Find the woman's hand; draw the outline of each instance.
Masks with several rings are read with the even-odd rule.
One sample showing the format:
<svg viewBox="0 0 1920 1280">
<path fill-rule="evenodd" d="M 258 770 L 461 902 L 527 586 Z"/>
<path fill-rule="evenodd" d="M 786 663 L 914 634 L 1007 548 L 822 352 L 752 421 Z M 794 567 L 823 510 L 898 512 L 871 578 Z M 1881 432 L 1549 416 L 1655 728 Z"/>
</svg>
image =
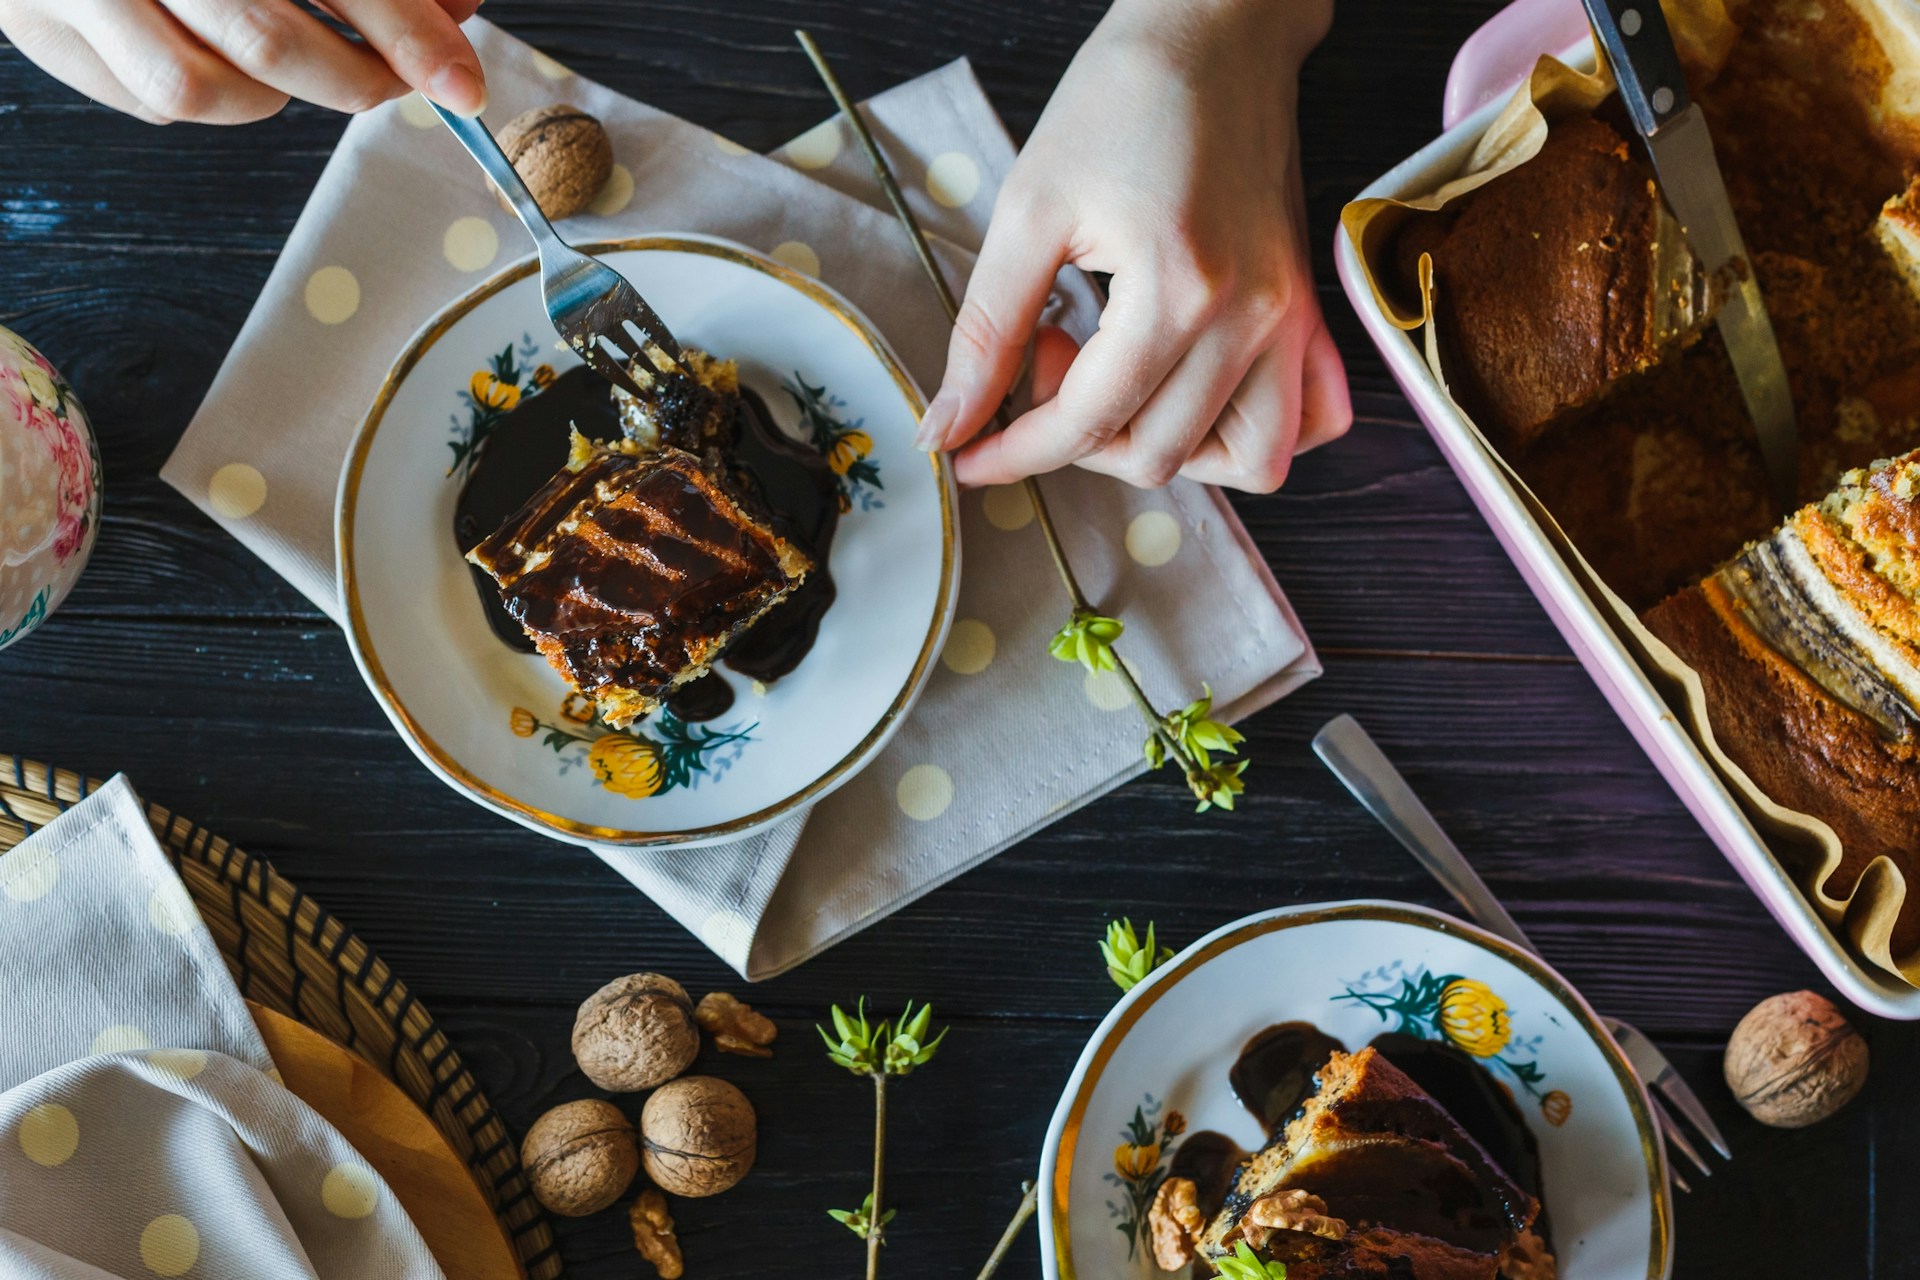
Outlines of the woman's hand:
<svg viewBox="0 0 1920 1280">
<path fill-rule="evenodd" d="M 965 485 L 1004 483 L 1073 463 L 1145 486 L 1160 486 L 1176 475 L 1261 492 L 1280 486 L 1294 453 L 1342 435 L 1351 419 L 1343 367 L 1319 309 L 1310 275 L 1295 121 L 1296 71 L 1330 20 L 1331 0 L 1118 0 L 1070 67 L 1004 185 L 951 341 L 945 381 L 922 421 L 922 447 L 955 450 L 956 474 Z M 1099 331 L 1071 359 L 1058 392 L 997 433 L 976 439 L 1016 377 L 1060 266 L 1067 263 L 1113 276 Z M 1066 335 L 1049 330 L 1035 358 L 1058 364 Z"/>
<path fill-rule="evenodd" d="M 242 123 L 273 115 L 292 97 L 349 113 L 364 110 L 414 89 L 455 112 L 473 116 L 485 106 L 486 92 L 478 58 L 458 26 L 480 3 L 476 0 L 332 0 L 327 8 L 363 36 L 363 44 L 342 36 L 290 0 L 0 0 L 0 30 L 41 68 L 89 97 L 149 122 Z"/>
</svg>

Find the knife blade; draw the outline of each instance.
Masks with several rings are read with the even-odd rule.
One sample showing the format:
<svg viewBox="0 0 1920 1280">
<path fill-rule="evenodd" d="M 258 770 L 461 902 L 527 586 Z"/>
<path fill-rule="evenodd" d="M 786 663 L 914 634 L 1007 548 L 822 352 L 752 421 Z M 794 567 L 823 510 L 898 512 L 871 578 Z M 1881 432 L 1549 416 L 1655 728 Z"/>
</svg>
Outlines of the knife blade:
<svg viewBox="0 0 1920 1280">
<path fill-rule="evenodd" d="M 1699 105 L 1693 102 L 1659 0 L 1583 0 L 1598 38 L 1614 71 L 1627 112 L 1646 143 L 1662 195 L 1683 229 L 1702 270 L 1728 281 L 1716 320 L 1755 432 L 1777 506 L 1784 512 L 1796 505 L 1798 486 L 1798 432 L 1788 378 L 1761 291 L 1732 210 L 1705 119 Z"/>
</svg>

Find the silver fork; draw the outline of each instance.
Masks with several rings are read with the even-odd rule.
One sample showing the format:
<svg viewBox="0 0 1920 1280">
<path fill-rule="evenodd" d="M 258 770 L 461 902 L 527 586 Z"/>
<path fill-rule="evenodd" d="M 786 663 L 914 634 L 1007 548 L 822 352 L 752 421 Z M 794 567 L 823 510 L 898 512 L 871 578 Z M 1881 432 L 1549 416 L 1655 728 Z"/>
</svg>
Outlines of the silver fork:
<svg viewBox="0 0 1920 1280">
<path fill-rule="evenodd" d="M 1341 715 L 1326 724 L 1312 740 L 1315 753 L 1377 820 L 1381 822 L 1452 895 L 1478 924 L 1538 956 L 1539 951 L 1434 819 L 1403 777 L 1353 716 Z M 1662 1095 L 1678 1109 L 1723 1159 L 1731 1159 L 1730 1149 L 1703 1105 L 1661 1051 L 1639 1030 L 1617 1018 L 1602 1018 L 1637 1075 L 1647 1087 L 1652 1113 L 1667 1142 L 1705 1176 L 1711 1176 L 1711 1167 L 1655 1093 Z M 1669 1175 L 1682 1191 L 1691 1188 L 1670 1162 Z"/>
<path fill-rule="evenodd" d="M 559 336 L 601 377 L 636 398 L 652 398 L 628 373 L 626 366 L 636 355 L 645 355 L 657 369 L 684 369 L 682 348 L 654 311 L 626 279 L 606 265 L 581 253 L 559 237 L 489 130 L 476 118 L 463 118 L 435 104 L 433 109 L 508 199 L 538 248 L 545 308 Z"/>
</svg>

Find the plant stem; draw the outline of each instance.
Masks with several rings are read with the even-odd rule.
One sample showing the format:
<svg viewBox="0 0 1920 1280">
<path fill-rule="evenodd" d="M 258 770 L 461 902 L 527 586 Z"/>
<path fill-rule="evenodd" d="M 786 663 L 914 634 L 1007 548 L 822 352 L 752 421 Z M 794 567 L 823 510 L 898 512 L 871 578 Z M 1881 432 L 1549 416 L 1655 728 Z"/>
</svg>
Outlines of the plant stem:
<svg viewBox="0 0 1920 1280">
<path fill-rule="evenodd" d="M 1005 1258 L 1024 1223 L 1033 1215 L 1037 1207 L 1037 1184 L 1030 1182 L 1024 1184 L 1023 1198 L 995 1247 L 975 1280 L 990 1280 Z"/>
<path fill-rule="evenodd" d="M 833 72 L 822 51 L 806 30 L 795 30 L 795 36 L 841 113 L 845 115 L 864 151 L 875 176 L 913 246 L 950 322 L 956 321 L 960 306 L 888 163 L 859 110 Z M 1027 476 L 1022 483 L 1061 581 L 1075 610 L 1092 609 L 1073 571 L 1036 478 Z M 1160 740 L 1168 758 L 1177 763 L 1191 786 L 1199 777 L 1198 766 L 1179 741 L 1166 731 L 1162 720 L 1123 661 L 1116 661 L 1117 672 L 1154 736 Z M 997 430 L 1007 427 L 1007 408 L 1004 401 L 993 415 Z M 1027 375 L 1025 359 L 1013 385 L 1017 386 Z"/>
<path fill-rule="evenodd" d="M 872 1199 L 868 1220 L 867 1253 L 867 1280 L 876 1280 L 879 1249 L 882 1242 L 881 1224 L 884 1212 L 882 1205 L 886 1119 L 886 1075 L 881 1072 L 873 1075 L 875 1090 L 874 1159 Z"/>
</svg>

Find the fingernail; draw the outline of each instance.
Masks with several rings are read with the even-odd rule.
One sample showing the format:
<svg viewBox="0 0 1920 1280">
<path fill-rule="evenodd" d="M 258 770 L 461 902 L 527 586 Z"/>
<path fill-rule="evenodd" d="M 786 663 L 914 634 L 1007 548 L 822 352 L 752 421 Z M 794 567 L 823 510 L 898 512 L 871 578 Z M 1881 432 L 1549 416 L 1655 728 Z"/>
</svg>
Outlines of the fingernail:
<svg viewBox="0 0 1920 1280">
<path fill-rule="evenodd" d="M 470 119 L 479 116 L 487 107 L 487 94 L 484 82 L 475 70 L 461 63 L 452 63 L 442 69 L 429 82 L 427 96 L 456 114 Z"/>
<path fill-rule="evenodd" d="M 924 451 L 936 451 L 943 445 L 957 412 L 959 397 L 949 390 L 943 389 L 928 406 L 920 421 L 915 441 L 916 447 Z"/>
</svg>

